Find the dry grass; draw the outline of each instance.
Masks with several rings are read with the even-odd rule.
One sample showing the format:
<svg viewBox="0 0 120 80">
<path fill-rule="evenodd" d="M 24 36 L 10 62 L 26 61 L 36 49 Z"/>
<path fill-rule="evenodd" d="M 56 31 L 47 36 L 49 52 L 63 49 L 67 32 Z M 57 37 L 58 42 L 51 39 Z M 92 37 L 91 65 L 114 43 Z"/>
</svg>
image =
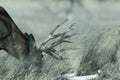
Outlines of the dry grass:
<svg viewBox="0 0 120 80">
<path fill-rule="evenodd" d="M 95 74 L 99 69 L 103 71 L 102 72 L 100 77 L 99 80 L 101 80 L 104 78 L 110 78 L 114 80 L 115 78 L 119 78 L 119 67 L 120 59 L 119 61 L 120 51 L 120 39 L 119 28 L 115 28 L 114 26 L 119 26 L 119 18 L 120 20 L 119 13 L 119 6 L 120 8 L 119 2 L 110 2 L 102 3 L 102 5 L 101 5 L 95 0 L 84 0 L 85 6 L 84 6 L 86 10 L 88 10 L 86 14 L 86 11 L 82 8 L 80 8 L 78 4 L 75 4 L 73 12 L 71 13 L 71 17 L 73 17 L 73 22 L 77 22 L 77 30 L 75 30 L 79 32 L 82 31 L 79 37 L 72 39 L 75 43 L 75 45 L 70 45 L 66 47 L 71 47 L 80 46 L 81 48 L 80 50 L 74 51 L 67 51 L 59 54 L 68 59 L 60 61 L 52 58 L 47 55 L 43 58 L 43 62 L 42 67 L 38 67 L 32 66 L 28 69 L 23 69 L 22 63 L 17 60 L 9 55 L 3 52 L 1 52 L 0 57 L 0 80 L 55 80 L 62 74 L 67 73 L 73 71 L 78 71 L 78 75 Z M 0 1 L 2 6 L 5 7 L 17 24 L 20 29 L 24 32 L 33 33 L 38 43 L 43 41 L 47 36 L 54 26 L 67 18 L 68 18 L 68 14 L 65 13 L 65 12 L 69 6 L 69 4 L 66 0 L 66 3 L 62 0 L 58 3 L 59 0 L 28 0 L 23 0 L 19 1 L 13 0 L 2 0 L 4 1 Z M 113 28 L 103 30 L 99 29 L 107 26 L 112 26 Z M 88 30 L 92 30 L 94 32 L 87 33 Z M 58 80 L 62 80 L 64 79 L 60 79 Z M 63 47 L 67 45 L 62 46 Z"/>
<path fill-rule="evenodd" d="M 118 79 L 120 72 L 119 74 L 120 69 L 119 71 L 120 58 L 119 60 L 120 52 L 119 54 L 120 50 L 120 30 L 119 30 L 115 28 L 110 28 L 106 30 L 105 29 L 102 33 L 98 34 L 94 34 L 98 36 L 92 37 L 95 35 L 93 35 L 89 38 L 87 40 L 86 39 L 84 44 L 83 47 L 84 45 L 84 50 L 82 60 L 81 59 L 79 70 L 78 75 L 85 75 L 97 73 L 98 70 L 101 70 L 102 71 L 100 75 L 101 75 L 102 78 L 110 78 L 117 77 Z"/>
</svg>

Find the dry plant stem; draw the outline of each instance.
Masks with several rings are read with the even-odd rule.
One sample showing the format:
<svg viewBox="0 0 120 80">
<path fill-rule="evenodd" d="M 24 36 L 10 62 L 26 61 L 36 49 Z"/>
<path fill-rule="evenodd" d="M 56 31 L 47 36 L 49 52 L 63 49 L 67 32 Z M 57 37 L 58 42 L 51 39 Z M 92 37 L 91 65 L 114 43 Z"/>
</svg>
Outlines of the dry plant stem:
<svg viewBox="0 0 120 80">
<path fill-rule="evenodd" d="M 59 60 L 62 60 L 63 58 L 63 57 L 57 54 L 57 50 L 54 48 L 56 47 L 63 43 L 73 43 L 67 39 L 69 39 L 73 36 L 77 34 L 76 33 L 70 34 L 72 35 L 66 34 L 69 32 L 73 30 L 74 30 L 73 27 L 75 24 L 75 23 L 70 26 L 67 30 L 67 31 L 60 33 L 55 33 L 56 30 L 60 27 L 66 22 L 68 21 L 68 19 L 66 20 L 62 23 L 61 24 L 56 26 L 50 33 L 48 37 L 40 46 L 39 50 L 46 53 L 51 56 Z M 51 43 L 49 47 L 48 48 L 46 44 L 50 42 L 51 41 L 53 40 L 53 42 Z M 58 40 L 54 41 L 56 38 Z"/>
</svg>

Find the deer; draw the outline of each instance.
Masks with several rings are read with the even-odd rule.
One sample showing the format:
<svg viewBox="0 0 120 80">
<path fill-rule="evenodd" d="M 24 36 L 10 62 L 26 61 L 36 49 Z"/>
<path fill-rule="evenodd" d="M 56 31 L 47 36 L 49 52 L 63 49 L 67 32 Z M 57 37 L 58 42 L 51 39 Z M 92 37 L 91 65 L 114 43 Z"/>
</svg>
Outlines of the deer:
<svg viewBox="0 0 120 80">
<path fill-rule="evenodd" d="M 75 33 L 71 34 L 67 34 L 72 30 L 73 30 L 73 28 L 74 24 L 73 24 L 70 26 L 69 27 L 66 31 L 60 33 L 56 33 L 56 30 L 60 27 L 67 21 L 68 21 L 68 19 L 63 22 L 59 25 L 56 26 L 49 34 L 48 38 L 41 43 L 39 47 L 36 46 L 36 42 L 34 37 L 33 34 L 23 33 L 17 26 L 13 20 L 7 12 L 1 5 L 0 7 L 0 50 L 3 50 L 7 52 L 7 53 L 15 58 L 20 61 L 24 63 L 26 64 L 24 65 L 29 65 L 33 64 L 37 65 L 38 62 L 42 61 L 42 59 L 45 55 L 43 54 L 46 54 L 52 57 L 57 60 L 63 60 L 64 58 L 57 53 L 56 47 L 58 47 L 58 46 L 63 44 L 64 43 L 71 43 L 73 42 L 69 40 L 74 34 L 75 36 Z M 48 45 L 49 43 L 49 47 Z"/>
</svg>

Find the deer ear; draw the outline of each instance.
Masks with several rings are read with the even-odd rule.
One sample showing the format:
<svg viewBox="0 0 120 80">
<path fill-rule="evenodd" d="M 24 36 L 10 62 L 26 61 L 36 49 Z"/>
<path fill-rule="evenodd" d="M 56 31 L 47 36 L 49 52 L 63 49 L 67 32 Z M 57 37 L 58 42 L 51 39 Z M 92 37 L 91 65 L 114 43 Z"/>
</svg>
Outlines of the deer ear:
<svg viewBox="0 0 120 80">
<path fill-rule="evenodd" d="M 11 33 L 11 28 L 12 30 L 11 23 L 12 20 L 8 14 L 4 9 L 5 8 L 0 7 L 0 40 L 2 40 L 9 36 Z"/>
<path fill-rule="evenodd" d="M 9 36 L 11 33 L 10 26 L 12 24 L 8 22 L 3 20 L 2 19 L 0 14 L 0 40 L 2 40 Z"/>
</svg>

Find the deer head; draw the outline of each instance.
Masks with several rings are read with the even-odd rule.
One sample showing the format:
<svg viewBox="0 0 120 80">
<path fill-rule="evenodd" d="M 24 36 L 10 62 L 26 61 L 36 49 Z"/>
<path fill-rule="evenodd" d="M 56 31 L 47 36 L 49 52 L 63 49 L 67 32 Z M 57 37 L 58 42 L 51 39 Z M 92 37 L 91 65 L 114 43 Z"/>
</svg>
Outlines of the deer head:
<svg viewBox="0 0 120 80">
<path fill-rule="evenodd" d="M 72 30 L 74 29 L 72 27 L 74 24 L 69 27 L 68 30 L 62 33 L 56 33 L 55 35 L 55 31 L 63 24 L 67 21 L 67 20 L 62 23 L 61 25 L 57 25 L 53 31 L 51 31 L 49 37 L 42 43 L 41 43 L 40 47 L 36 47 L 36 43 L 34 38 L 32 34 L 22 33 L 20 30 L 9 15 L 4 8 L 0 7 L 0 49 L 4 50 L 9 54 L 19 60 L 22 61 L 26 64 L 28 64 L 32 62 L 32 63 L 36 63 L 39 59 L 39 61 L 42 59 L 43 55 L 42 53 L 44 52 L 45 53 L 56 59 L 61 60 L 63 59 L 63 57 L 58 55 L 56 52 L 58 51 L 55 48 L 59 45 L 63 43 L 71 43 L 71 41 L 67 40 L 72 37 L 72 36 L 76 34 L 74 34 L 68 35 L 67 33 Z M 48 45 L 49 42 L 49 47 Z M 55 40 L 56 39 L 58 40 Z"/>
</svg>

